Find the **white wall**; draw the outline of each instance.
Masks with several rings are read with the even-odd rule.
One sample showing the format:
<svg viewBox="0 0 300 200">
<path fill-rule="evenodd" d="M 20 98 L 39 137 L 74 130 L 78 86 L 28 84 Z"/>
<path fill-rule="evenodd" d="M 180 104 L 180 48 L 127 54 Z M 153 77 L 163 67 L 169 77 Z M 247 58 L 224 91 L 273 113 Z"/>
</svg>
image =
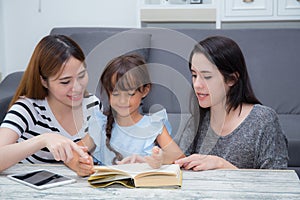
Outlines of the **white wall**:
<svg viewBox="0 0 300 200">
<path fill-rule="evenodd" d="M 0 71 L 3 77 L 12 72 L 25 69 L 35 46 L 41 38 L 48 34 L 53 27 L 138 27 L 138 0 L 51 0 L 0 0 Z"/>
<path fill-rule="evenodd" d="M 4 57 L 5 59 L 4 52 L 4 31 L 2 27 L 3 27 L 3 5 L 2 0 L 0 0 L 0 81 L 1 81 L 3 74 L 3 66 L 5 66 L 5 61 Z"/>
</svg>

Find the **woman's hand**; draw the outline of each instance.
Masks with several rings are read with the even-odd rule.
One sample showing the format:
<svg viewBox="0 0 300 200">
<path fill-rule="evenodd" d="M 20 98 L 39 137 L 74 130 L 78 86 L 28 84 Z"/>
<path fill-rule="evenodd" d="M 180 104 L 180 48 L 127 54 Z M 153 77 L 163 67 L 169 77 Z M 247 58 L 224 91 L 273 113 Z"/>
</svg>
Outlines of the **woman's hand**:
<svg viewBox="0 0 300 200">
<path fill-rule="evenodd" d="M 115 162 L 119 165 L 119 164 L 123 164 L 138 163 L 144 163 L 146 162 L 145 158 L 139 155 L 133 154 L 135 155 L 129 156 L 120 161 Z"/>
<path fill-rule="evenodd" d="M 93 173 L 93 159 L 88 154 L 88 148 L 84 146 L 84 144 L 78 141 L 78 145 L 71 140 L 61 135 L 52 133 L 41 134 L 45 143 L 45 147 L 47 147 L 57 161 L 63 161 L 68 167 L 74 171 L 80 176 L 85 176 L 89 175 Z"/>
<path fill-rule="evenodd" d="M 150 156 L 145 156 L 145 159 L 148 164 L 153 168 L 155 169 L 160 168 L 163 163 L 164 158 L 162 149 L 158 148 L 160 147 L 154 146 L 156 147 L 153 147 L 152 151 L 152 155 Z"/>
<path fill-rule="evenodd" d="M 193 154 L 189 156 L 175 161 L 175 164 L 179 164 L 180 166 L 181 167 L 187 170 L 191 169 L 195 171 L 205 170 L 220 169 L 237 169 L 237 167 L 236 167 L 229 162 L 222 158 L 217 156 L 209 155 L 195 154 Z"/>
<path fill-rule="evenodd" d="M 46 143 L 42 146 L 46 146 L 53 155 L 55 160 L 59 161 L 63 161 L 66 163 L 70 162 L 73 157 L 74 156 L 73 151 L 79 154 L 80 157 L 87 158 L 87 153 L 83 151 L 83 149 L 71 140 L 61 135 L 52 133 L 46 133 L 41 135 L 38 137 L 43 137 L 44 143 Z"/>
</svg>

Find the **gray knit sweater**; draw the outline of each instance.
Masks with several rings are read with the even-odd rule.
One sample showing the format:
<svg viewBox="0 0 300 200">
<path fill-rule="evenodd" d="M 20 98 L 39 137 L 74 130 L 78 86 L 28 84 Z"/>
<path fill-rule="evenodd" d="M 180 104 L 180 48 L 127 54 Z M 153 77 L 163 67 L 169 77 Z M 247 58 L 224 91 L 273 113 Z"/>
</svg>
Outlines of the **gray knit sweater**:
<svg viewBox="0 0 300 200">
<path fill-rule="evenodd" d="M 283 169 L 287 168 L 288 157 L 287 144 L 287 140 L 280 125 L 278 117 L 275 111 L 268 107 L 256 104 L 250 113 L 246 118 L 233 132 L 226 136 L 222 137 L 215 134 L 209 125 L 209 112 L 207 112 L 202 124 L 197 133 L 198 137 L 187 151 L 186 154 L 189 155 L 193 153 L 197 153 L 215 155 L 223 158 L 239 168 L 256 168 Z"/>
</svg>

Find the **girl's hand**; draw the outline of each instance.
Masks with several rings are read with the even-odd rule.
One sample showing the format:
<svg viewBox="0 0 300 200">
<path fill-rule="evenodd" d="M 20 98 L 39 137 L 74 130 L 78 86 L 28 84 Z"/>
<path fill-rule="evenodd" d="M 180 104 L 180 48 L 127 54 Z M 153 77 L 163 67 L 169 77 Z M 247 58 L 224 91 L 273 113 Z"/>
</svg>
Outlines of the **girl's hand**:
<svg viewBox="0 0 300 200">
<path fill-rule="evenodd" d="M 92 157 L 88 155 L 88 148 L 86 147 L 81 146 L 82 150 L 87 154 L 83 157 L 79 156 L 80 155 L 76 152 L 73 152 L 74 157 L 73 158 L 70 162 L 65 162 L 66 165 L 70 168 L 77 173 L 78 176 L 86 176 L 90 175 L 95 172 L 93 169 L 93 161 Z"/>
<path fill-rule="evenodd" d="M 154 146 L 156 147 L 153 147 L 152 151 L 152 155 L 150 156 L 145 156 L 145 159 L 148 164 L 153 168 L 155 169 L 160 168 L 163 163 L 163 153 L 162 149 L 158 148 L 160 147 Z"/>
<path fill-rule="evenodd" d="M 94 166 L 93 162 L 93 158 L 89 155 L 88 154 L 88 148 L 86 147 L 82 147 L 83 149 L 86 153 L 87 154 L 86 157 L 82 157 L 80 156 L 78 160 L 78 167 L 76 171 L 79 176 L 86 176 L 90 175 L 95 172 L 93 168 Z"/>
<path fill-rule="evenodd" d="M 119 164 L 123 164 L 138 163 L 142 163 L 146 162 L 144 157 L 143 157 L 139 155 L 133 154 L 135 155 L 129 156 L 120 161 L 116 161 L 116 162 L 119 166 Z"/>
<path fill-rule="evenodd" d="M 189 156 L 175 161 L 175 163 L 181 165 L 179 166 L 187 170 L 191 169 L 195 171 L 205 170 L 220 169 L 237 169 L 237 167 L 236 167 L 224 159 L 220 157 L 211 155 L 193 154 Z"/>
</svg>

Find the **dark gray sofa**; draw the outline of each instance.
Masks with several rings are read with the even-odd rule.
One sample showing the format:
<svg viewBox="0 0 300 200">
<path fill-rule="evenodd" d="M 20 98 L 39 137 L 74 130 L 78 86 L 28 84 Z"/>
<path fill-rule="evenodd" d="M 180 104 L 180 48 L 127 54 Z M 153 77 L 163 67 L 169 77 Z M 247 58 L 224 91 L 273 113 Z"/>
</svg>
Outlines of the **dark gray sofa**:
<svg viewBox="0 0 300 200">
<path fill-rule="evenodd" d="M 240 45 L 245 57 L 254 91 L 263 104 L 271 107 L 277 111 L 289 143 L 289 168 L 295 169 L 300 176 L 300 155 L 296 152 L 300 152 L 300 94 L 299 92 L 300 80 L 299 76 L 300 72 L 300 29 L 277 29 L 221 30 L 183 29 L 170 30 L 164 29 L 137 29 L 131 30 L 124 28 L 54 28 L 50 34 L 63 34 L 68 35 L 76 41 L 82 48 L 87 56 L 87 62 L 90 79 L 88 88 L 90 91 L 98 94 L 97 84 L 99 76 L 108 60 L 120 54 L 135 51 L 144 55 L 149 65 L 149 69 L 152 80 L 154 82 L 152 91 L 145 99 L 143 103 L 143 110 L 145 113 L 150 112 L 160 107 L 166 107 L 173 129 L 173 135 L 177 142 L 182 143 L 187 143 L 181 133 L 185 131 L 187 126 L 193 126 L 192 117 L 196 112 L 194 97 L 191 93 L 192 89 L 190 85 L 190 73 L 188 69 L 188 60 L 189 54 L 195 43 L 210 35 L 222 35 L 227 36 L 233 39 Z"/>
<path fill-rule="evenodd" d="M 16 89 L 19 84 L 21 78 L 23 74 L 23 71 L 19 71 L 10 74 L 4 78 L 0 84 L 0 121 L 1 123 L 5 115 L 12 97 L 13 96 Z"/>
</svg>

